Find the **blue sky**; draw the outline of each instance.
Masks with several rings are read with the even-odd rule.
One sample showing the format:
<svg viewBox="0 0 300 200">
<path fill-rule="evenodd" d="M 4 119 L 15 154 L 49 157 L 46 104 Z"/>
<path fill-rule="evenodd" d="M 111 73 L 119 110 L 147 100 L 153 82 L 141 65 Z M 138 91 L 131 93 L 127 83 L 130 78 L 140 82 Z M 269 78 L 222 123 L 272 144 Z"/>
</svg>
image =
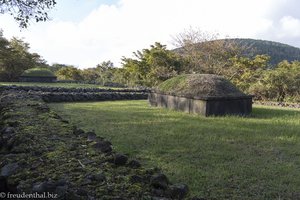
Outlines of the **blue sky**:
<svg viewBox="0 0 300 200">
<path fill-rule="evenodd" d="M 59 0 L 57 6 L 49 13 L 52 19 L 58 19 L 66 21 L 71 21 L 78 22 L 88 15 L 92 11 L 102 5 L 110 5 L 117 4 L 118 0 Z"/>
<path fill-rule="evenodd" d="M 174 48 L 174 42 L 172 38 L 190 27 L 206 32 L 218 32 L 221 39 L 226 36 L 233 37 L 262 39 L 280 42 L 300 47 L 300 13 L 298 9 L 300 5 L 300 0 L 115 0 L 111 1 L 105 0 L 57 0 L 58 4 L 49 14 L 52 20 L 44 23 L 32 23 L 28 29 L 20 31 L 17 23 L 8 15 L 0 15 L 0 27 L 4 32 L 4 36 L 8 38 L 15 36 L 22 38 L 31 45 L 31 52 L 38 52 L 49 64 L 54 63 L 70 64 L 82 68 L 95 67 L 99 62 L 110 60 L 114 62 L 115 66 L 120 66 L 120 60 L 122 56 L 131 57 L 133 52 L 148 47 L 156 42 L 166 44 L 169 49 Z"/>
</svg>

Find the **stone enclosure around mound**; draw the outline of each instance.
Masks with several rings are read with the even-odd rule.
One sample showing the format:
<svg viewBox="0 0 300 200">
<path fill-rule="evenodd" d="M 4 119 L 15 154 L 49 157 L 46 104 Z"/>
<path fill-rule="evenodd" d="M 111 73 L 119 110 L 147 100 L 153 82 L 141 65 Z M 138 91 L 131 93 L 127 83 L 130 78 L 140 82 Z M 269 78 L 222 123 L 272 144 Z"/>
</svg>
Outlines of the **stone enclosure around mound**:
<svg viewBox="0 0 300 200">
<path fill-rule="evenodd" d="M 246 94 L 241 91 L 227 79 L 221 76 L 210 74 L 184 74 L 176 76 L 165 81 L 152 90 L 148 97 L 150 105 L 172 109 L 194 114 L 199 114 L 205 116 L 235 115 L 247 115 L 251 113 L 252 109 L 252 96 Z"/>
<path fill-rule="evenodd" d="M 20 82 L 42 82 L 49 83 L 56 82 L 57 78 L 55 77 L 51 77 L 35 76 L 20 76 L 19 79 Z"/>
<path fill-rule="evenodd" d="M 215 115 L 213 116 L 228 115 L 247 115 L 251 113 L 252 109 L 252 96 L 230 97 L 199 97 L 189 98 L 177 96 L 168 95 L 157 93 L 149 93 L 148 99 L 151 106 L 155 106 L 172 109 L 194 114 L 199 114 L 205 116 L 210 116 Z"/>
<path fill-rule="evenodd" d="M 54 74 L 54 73 L 47 69 L 43 68 L 30 68 L 32 69 L 25 70 L 19 78 L 19 81 L 22 82 L 47 82 L 51 83 L 52 82 L 56 82 L 57 78 Z"/>
</svg>

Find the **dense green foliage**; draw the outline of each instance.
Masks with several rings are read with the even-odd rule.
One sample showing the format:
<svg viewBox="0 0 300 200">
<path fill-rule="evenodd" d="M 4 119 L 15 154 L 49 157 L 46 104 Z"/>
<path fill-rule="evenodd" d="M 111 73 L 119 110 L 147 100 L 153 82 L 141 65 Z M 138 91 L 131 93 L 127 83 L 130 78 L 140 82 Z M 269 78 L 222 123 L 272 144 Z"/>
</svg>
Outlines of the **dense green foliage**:
<svg viewBox="0 0 300 200">
<path fill-rule="evenodd" d="M 25 76 L 38 77 L 55 77 L 55 75 L 49 70 L 45 68 L 30 68 L 32 69 L 25 70 L 22 74 L 21 76 Z"/>
<path fill-rule="evenodd" d="M 287 100 L 292 101 L 296 101 L 300 102 L 300 62 L 297 61 L 290 63 L 287 61 L 281 61 L 275 69 L 271 70 L 266 70 L 261 73 L 258 80 L 249 86 L 249 92 L 255 94 L 257 98 L 265 100 L 269 100 L 270 99 L 279 101 L 283 101 Z"/>
<path fill-rule="evenodd" d="M 260 78 L 262 74 L 267 68 L 269 57 L 265 55 L 258 55 L 253 58 L 254 59 L 243 57 L 238 57 L 236 56 L 230 59 L 231 63 L 231 65 L 228 71 L 227 70 L 225 74 L 222 74 L 231 81 L 238 87 L 242 90 L 246 92 L 248 92 L 249 87 L 253 84 L 257 82 Z"/>
<path fill-rule="evenodd" d="M 49 69 L 55 72 L 59 80 L 68 81 L 72 81 L 79 82 L 83 83 L 96 84 L 104 86 L 124 86 L 125 82 L 124 76 L 123 75 L 124 69 L 120 68 L 116 68 L 111 61 L 103 61 L 102 63 L 98 64 L 95 68 L 79 69 L 75 67 L 68 65 L 64 65 L 58 64 L 52 65 Z"/>
<path fill-rule="evenodd" d="M 137 85 L 150 86 L 148 87 L 154 86 L 180 73 L 182 69 L 184 61 L 177 55 L 173 51 L 167 50 L 166 46 L 159 43 L 155 43 L 150 49 L 143 49 L 142 51 L 138 51 L 134 53 L 135 59 L 123 57 L 122 62 L 123 60 L 123 66 L 125 73 L 124 72 L 125 79 L 128 85 Z"/>
<path fill-rule="evenodd" d="M 57 1 L 53 0 L 32 0 L 28 1 L 20 0 L 0 0 L 0 14 L 7 13 L 11 15 L 15 17 L 13 18 L 18 22 L 20 27 L 22 28 L 26 28 L 29 24 L 30 20 L 33 19 L 37 22 L 41 21 L 45 21 L 48 20 L 48 13 L 47 15 L 48 10 L 54 7 Z"/>
<path fill-rule="evenodd" d="M 81 73 L 79 72 L 82 72 L 78 69 L 74 67 L 70 66 L 66 67 L 63 67 L 59 69 L 56 73 L 57 76 L 59 80 L 66 80 L 81 81 L 82 79 Z"/>
<path fill-rule="evenodd" d="M 300 111 L 293 109 L 280 109 L 272 107 L 254 107 L 252 115 L 246 118 L 234 116 L 222 117 L 204 117 L 162 109 L 149 107 L 147 101 L 117 101 L 111 102 L 52 104 L 51 107 L 56 109 L 60 114 L 75 124 L 88 130 L 94 129 L 99 135 L 111 140 L 117 150 L 138 158 L 143 158 L 146 164 L 159 166 L 168 174 L 172 181 L 183 182 L 189 185 L 192 196 L 196 195 L 205 199 L 245 199 L 278 199 L 283 197 L 287 199 L 297 199 L 300 186 L 300 138 L 299 134 L 300 124 Z"/>
<path fill-rule="evenodd" d="M 0 81 L 16 81 L 21 74 L 26 70 L 30 68 L 38 67 L 42 67 L 46 65 L 44 60 L 38 54 L 29 52 L 29 44 L 28 44 L 21 40 L 16 38 L 12 38 L 11 40 L 7 40 L 7 39 L 3 37 L 1 30 L 0 32 Z"/>
</svg>

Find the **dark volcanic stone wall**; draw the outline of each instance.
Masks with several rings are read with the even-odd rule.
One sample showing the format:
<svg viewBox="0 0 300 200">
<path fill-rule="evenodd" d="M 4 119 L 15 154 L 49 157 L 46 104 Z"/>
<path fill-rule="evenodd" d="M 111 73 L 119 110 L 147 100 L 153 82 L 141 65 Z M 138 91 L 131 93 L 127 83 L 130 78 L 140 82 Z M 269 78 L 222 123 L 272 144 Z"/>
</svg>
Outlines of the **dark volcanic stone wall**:
<svg viewBox="0 0 300 200">
<path fill-rule="evenodd" d="M 110 141 L 98 136 L 101 132 L 97 134 L 94 132 L 86 132 L 76 127 L 71 126 L 68 122 L 49 109 L 40 96 L 20 90 L 3 90 L 0 94 L 0 187 L 0 192 L 6 194 L 42 194 L 46 192 L 56 196 L 52 199 L 68 199 L 72 200 L 83 199 L 117 199 L 121 200 L 134 199 L 185 199 L 189 190 L 185 184 L 171 184 L 167 177 L 157 168 L 146 168 L 142 167 L 139 161 L 132 159 L 127 155 L 120 153 L 114 151 L 114 148 Z"/>
<path fill-rule="evenodd" d="M 116 90 L 110 89 L 86 88 L 72 88 L 50 87 L 26 86 L 1 86 L 0 91 L 9 90 L 24 91 L 32 95 L 37 95 L 41 97 L 45 102 L 74 102 L 93 101 L 97 101 L 120 100 L 130 100 L 147 99 L 148 95 L 148 91 L 146 90 L 121 89 Z"/>
</svg>

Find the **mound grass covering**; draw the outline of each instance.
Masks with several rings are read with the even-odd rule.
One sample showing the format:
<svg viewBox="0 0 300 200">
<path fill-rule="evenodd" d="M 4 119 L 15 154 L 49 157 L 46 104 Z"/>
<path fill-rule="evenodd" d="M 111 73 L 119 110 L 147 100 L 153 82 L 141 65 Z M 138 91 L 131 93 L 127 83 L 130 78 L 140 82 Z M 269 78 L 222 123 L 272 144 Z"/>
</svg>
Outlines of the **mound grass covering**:
<svg viewBox="0 0 300 200">
<path fill-rule="evenodd" d="M 32 68 L 30 69 L 29 69 L 23 72 L 24 73 L 20 76 L 33 77 L 56 77 L 51 71 L 45 68 Z"/>
<path fill-rule="evenodd" d="M 173 78 L 167 80 L 160 84 L 155 90 L 156 92 L 170 95 L 188 97 L 188 98 L 199 97 L 234 97 L 247 96 L 243 92 L 239 91 L 230 81 L 221 76 L 210 74 L 188 74 L 184 75 L 180 75 Z"/>
</svg>

